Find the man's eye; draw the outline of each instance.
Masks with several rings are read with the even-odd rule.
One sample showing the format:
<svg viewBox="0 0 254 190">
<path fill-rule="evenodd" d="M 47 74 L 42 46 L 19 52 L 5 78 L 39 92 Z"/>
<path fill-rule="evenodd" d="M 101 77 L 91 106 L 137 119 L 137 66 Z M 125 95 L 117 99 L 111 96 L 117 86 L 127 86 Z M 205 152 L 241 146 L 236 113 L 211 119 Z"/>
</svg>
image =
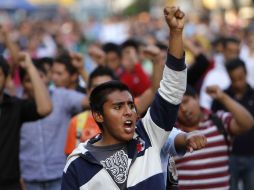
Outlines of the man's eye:
<svg viewBox="0 0 254 190">
<path fill-rule="evenodd" d="M 114 109 L 119 110 L 120 110 L 121 106 L 120 105 L 116 105 L 115 104 Z"/>
<path fill-rule="evenodd" d="M 130 109 L 134 109 L 135 107 L 135 105 L 133 104 L 129 104 Z"/>
</svg>

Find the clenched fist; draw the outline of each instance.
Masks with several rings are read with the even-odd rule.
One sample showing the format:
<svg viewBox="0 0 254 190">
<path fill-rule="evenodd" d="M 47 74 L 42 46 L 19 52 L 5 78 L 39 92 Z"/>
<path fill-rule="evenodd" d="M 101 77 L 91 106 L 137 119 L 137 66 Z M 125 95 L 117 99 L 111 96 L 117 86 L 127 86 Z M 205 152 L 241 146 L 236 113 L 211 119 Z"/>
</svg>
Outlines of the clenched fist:
<svg viewBox="0 0 254 190">
<path fill-rule="evenodd" d="M 182 32 L 184 25 L 184 19 L 185 15 L 179 8 L 175 7 L 168 7 L 164 8 L 164 13 L 165 19 L 169 27 L 172 32 Z"/>
</svg>

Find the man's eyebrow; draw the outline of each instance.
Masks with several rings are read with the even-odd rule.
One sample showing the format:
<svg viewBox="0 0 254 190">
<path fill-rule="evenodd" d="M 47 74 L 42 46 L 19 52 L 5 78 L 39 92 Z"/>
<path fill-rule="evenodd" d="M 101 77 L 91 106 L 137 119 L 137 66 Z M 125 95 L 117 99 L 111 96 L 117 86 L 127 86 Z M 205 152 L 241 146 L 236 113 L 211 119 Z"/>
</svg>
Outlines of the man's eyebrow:
<svg viewBox="0 0 254 190">
<path fill-rule="evenodd" d="M 134 104 L 134 101 L 131 100 L 131 101 L 126 102 L 129 104 Z"/>
<path fill-rule="evenodd" d="M 126 102 L 128 103 L 126 104 L 134 104 L 134 101 L 130 100 L 129 101 L 118 101 L 111 103 L 114 105 L 121 105 L 125 103 Z"/>
<path fill-rule="evenodd" d="M 121 105 L 125 103 L 122 101 L 118 101 L 120 102 L 114 102 L 111 104 L 116 105 Z"/>
</svg>

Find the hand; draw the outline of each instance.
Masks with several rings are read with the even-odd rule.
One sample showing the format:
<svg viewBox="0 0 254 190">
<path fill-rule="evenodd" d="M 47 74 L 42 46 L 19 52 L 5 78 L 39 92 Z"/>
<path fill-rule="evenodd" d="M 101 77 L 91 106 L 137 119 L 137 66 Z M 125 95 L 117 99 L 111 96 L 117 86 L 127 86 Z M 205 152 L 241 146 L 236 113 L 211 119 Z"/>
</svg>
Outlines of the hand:
<svg viewBox="0 0 254 190">
<path fill-rule="evenodd" d="M 220 86 L 214 85 L 210 86 L 209 86 L 206 88 L 206 92 L 214 99 L 220 101 L 222 100 L 225 94 L 219 87 Z"/>
<path fill-rule="evenodd" d="M 84 69 L 84 65 L 83 56 L 79 53 L 71 53 L 72 62 L 71 62 L 74 67 L 76 68 L 78 72 L 82 71 Z"/>
<path fill-rule="evenodd" d="M 33 65 L 30 55 L 26 52 L 20 52 L 18 55 L 18 61 L 21 67 L 27 70 L 29 67 L 33 66 Z"/>
<path fill-rule="evenodd" d="M 150 45 L 146 47 L 143 49 L 143 52 L 144 56 L 151 60 L 153 60 L 161 58 L 161 52 L 159 48 L 156 46 Z"/>
<path fill-rule="evenodd" d="M 207 140 L 205 136 L 201 134 L 197 131 L 191 131 L 193 132 L 186 133 L 186 147 L 187 151 L 192 152 L 195 150 L 197 150 L 201 149 L 205 147 L 207 143 Z"/>
<path fill-rule="evenodd" d="M 184 25 L 184 19 L 185 15 L 179 8 L 175 7 L 168 7 L 164 8 L 164 13 L 165 19 L 169 27 L 171 32 L 182 32 Z"/>
<path fill-rule="evenodd" d="M 105 53 L 98 47 L 94 45 L 92 46 L 90 46 L 88 50 L 88 53 L 91 58 L 100 66 L 106 65 L 105 64 Z"/>
</svg>

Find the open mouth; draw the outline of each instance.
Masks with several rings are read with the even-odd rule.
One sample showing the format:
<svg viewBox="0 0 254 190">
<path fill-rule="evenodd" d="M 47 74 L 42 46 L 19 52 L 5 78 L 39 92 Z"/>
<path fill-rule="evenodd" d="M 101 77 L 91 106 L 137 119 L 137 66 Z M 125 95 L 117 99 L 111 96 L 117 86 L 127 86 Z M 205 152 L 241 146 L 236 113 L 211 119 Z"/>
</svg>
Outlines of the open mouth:
<svg viewBox="0 0 254 190">
<path fill-rule="evenodd" d="M 133 130 L 133 121 L 129 120 L 126 120 L 124 123 L 124 131 L 127 133 L 131 133 Z"/>
</svg>

